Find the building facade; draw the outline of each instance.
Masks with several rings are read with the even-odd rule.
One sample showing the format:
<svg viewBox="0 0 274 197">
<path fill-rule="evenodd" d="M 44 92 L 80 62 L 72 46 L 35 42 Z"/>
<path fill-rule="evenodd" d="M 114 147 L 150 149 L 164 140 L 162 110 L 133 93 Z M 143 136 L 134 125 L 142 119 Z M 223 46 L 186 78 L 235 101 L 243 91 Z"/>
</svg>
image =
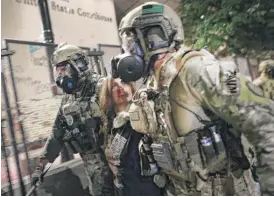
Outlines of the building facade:
<svg viewBox="0 0 274 197">
<path fill-rule="evenodd" d="M 52 125 L 56 115 L 60 101 L 60 97 L 56 96 L 52 97 L 52 88 L 53 84 L 50 79 L 50 67 L 45 47 L 35 46 L 29 44 L 9 43 L 9 49 L 15 51 L 15 55 L 11 56 L 11 64 L 13 72 L 13 80 L 12 79 L 8 59 L 4 58 L 2 62 L 8 89 L 9 98 L 12 111 L 14 125 L 17 141 L 17 143 L 22 143 L 20 127 L 18 123 L 22 123 L 24 129 L 27 137 L 27 141 L 31 142 L 46 138 L 50 134 Z M 119 46 L 120 42 L 117 30 L 117 24 L 114 4 L 112 0 L 48 0 L 49 9 L 54 38 L 56 44 L 63 42 L 92 49 L 95 48 L 103 50 L 105 54 L 102 60 L 109 71 L 108 65 L 110 58 L 120 52 Z M 43 42 L 42 25 L 38 4 L 38 0 L 1 0 L 1 8 L 2 26 L 1 39 L 11 39 Z M 15 86 L 18 97 L 19 106 L 22 113 L 19 117 L 17 113 L 12 81 L 15 82 Z M 2 119 L 6 119 L 4 99 L 2 95 Z M 7 140 L 7 144 L 10 145 L 9 129 L 6 128 L 5 136 Z"/>
</svg>

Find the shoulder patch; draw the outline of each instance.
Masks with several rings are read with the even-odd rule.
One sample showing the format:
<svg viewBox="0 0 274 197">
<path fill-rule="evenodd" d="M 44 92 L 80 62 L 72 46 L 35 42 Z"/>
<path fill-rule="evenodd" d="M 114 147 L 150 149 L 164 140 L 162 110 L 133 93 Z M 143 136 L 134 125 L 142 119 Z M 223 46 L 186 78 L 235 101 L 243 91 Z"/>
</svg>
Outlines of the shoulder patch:
<svg viewBox="0 0 274 197">
<path fill-rule="evenodd" d="M 263 90 L 259 87 L 253 84 L 252 82 L 248 81 L 246 83 L 247 88 L 254 94 L 261 97 L 265 97 L 264 96 Z"/>
</svg>

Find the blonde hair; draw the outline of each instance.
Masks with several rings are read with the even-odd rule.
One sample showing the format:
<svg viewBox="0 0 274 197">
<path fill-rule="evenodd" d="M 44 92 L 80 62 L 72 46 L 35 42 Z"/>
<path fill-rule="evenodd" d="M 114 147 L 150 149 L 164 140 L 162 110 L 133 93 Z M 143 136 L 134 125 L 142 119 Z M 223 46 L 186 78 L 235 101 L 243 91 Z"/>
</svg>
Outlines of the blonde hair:
<svg viewBox="0 0 274 197">
<path fill-rule="evenodd" d="M 115 105 L 113 101 L 111 83 L 114 79 L 110 77 L 107 77 L 103 82 L 100 93 L 99 98 L 100 109 L 102 113 L 103 127 L 104 132 L 108 132 L 111 130 L 113 122 L 113 120 L 115 116 Z M 133 94 L 134 94 L 136 90 L 135 85 L 132 83 L 126 83 L 131 87 L 132 93 Z"/>
</svg>

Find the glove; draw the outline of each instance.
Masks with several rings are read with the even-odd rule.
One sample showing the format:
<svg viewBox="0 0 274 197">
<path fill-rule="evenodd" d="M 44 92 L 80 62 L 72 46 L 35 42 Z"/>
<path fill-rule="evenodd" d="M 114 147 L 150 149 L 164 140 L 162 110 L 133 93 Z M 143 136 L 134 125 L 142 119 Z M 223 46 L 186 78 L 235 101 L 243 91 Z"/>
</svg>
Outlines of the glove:
<svg viewBox="0 0 274 197">
<path fill-rule="evenodd" d="M 118 78 L 119 76 L 117 68 L 117 66 L 119 59 L 115 57 L 112 57 L 111 62 L 111 74 L 113 78 Z"/>
<path fill-rule="evenodd" d="M 31 183 L 32 186 L 35 186 L 38 182 L 42 183 L 43 181 L 43 175 L 42 177 L 43 173 L 44 167 L 36 167 L 36 169 L 32 176 Z"/>
<path fill-rule="evenodd" d="M 148 100 L 154 100 L 159 97 L 160 93 L 150 89 L 148 89 L 147 92 L 148 96 Z"/>
</svg>

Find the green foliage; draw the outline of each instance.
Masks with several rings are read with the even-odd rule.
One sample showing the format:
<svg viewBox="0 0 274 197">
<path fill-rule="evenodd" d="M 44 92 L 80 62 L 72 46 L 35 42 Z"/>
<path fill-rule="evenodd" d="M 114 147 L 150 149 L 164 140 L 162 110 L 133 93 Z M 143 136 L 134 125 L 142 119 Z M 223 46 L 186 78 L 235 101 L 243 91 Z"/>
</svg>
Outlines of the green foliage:
<svg viewBox="0 0 274 197">
<path fill-rule="evenodd" d="M 181 16 L 185 30 L 186 45 L 191 45 L 195 42 L 194 48 L 199 48 L 207 46 L 209 50 L 213 52 L 218 51 L 223 48 L 221 55 L 228 55 L 233 53 L 239 55 L 258 55 L 274 49 L 274 0 L 181 0 Z"/>
</svg>

